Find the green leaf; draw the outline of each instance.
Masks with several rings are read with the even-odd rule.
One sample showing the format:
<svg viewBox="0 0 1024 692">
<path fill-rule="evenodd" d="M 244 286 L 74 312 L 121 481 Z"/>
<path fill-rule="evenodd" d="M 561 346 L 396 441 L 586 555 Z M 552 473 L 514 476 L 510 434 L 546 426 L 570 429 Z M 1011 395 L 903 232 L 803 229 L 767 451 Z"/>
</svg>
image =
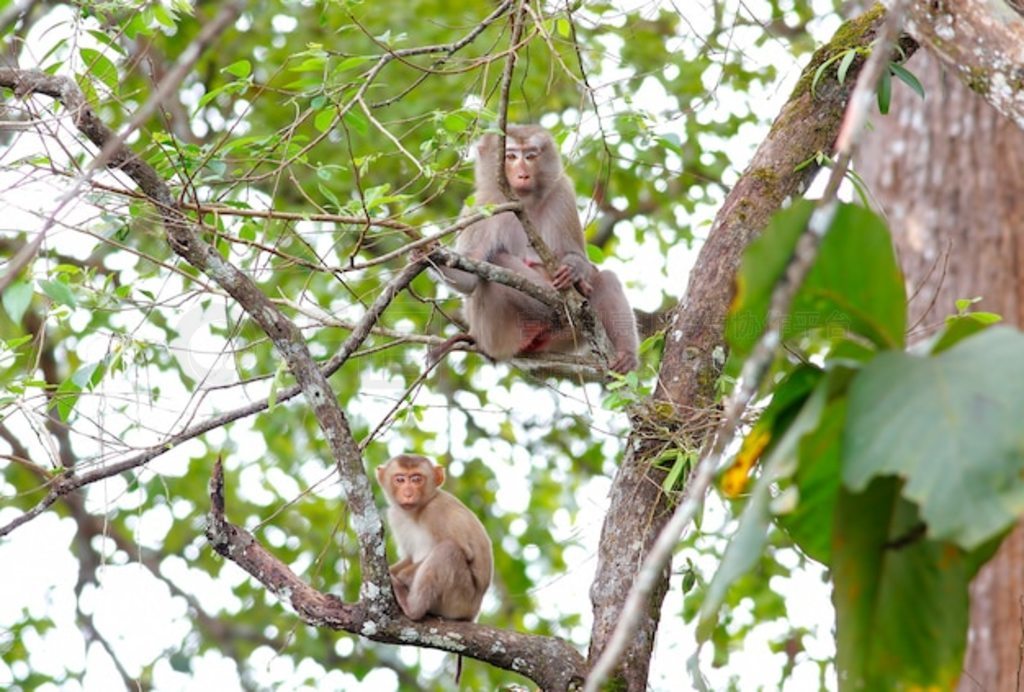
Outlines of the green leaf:
<svg viewBox="0 0 1024 692">
<path fill-rule="evenodd" d="M 936 335 L 929 352 L 934 355 L 947 350 L 964 339 L 985 329 L 1002 320 L 1000 316 L 993 313 L 983 312 L 967 313 L 947 317 L 943 331 Z"/>
<path fill-rule="evenodd" d="M 362 64 L 372 59 L 370 56 L 352 56 L 341 61 L 333 70 L 335 74 L 352 68 Z"/>
<path fill-rule="evenodd" d="M 1024 510 L 1024 485 L 1019 481 L 1024 470 L 1024 427 L 1019 423 L 1024 404 L 1024 336 L 1015 330 L 996 326 L 965 339 L 935 356 L 923 357 L 895 352 L 882 354 L 864 368 L 851 385 L 848 425 L 843 447 L 843 482 L 854 491 L 863 490 L 876 475 L 896 475 L 906 479 L 905 496 L 919 505 L 931 538 L 951 540 L 970 550 L 1014 524 Z"/>
<path fill-rule="evenodd" d="M 98 50 L 87 48 L 81 48 L 79 52 L 88 73 L 92 75 L 98 79 L 113 92 L 117 91 L 119 80 L 117 69 L 114 63 L 102 53 Z"/>
<path fill-rule="evenodd" d="M 57 410 L 59 416 L 62 421 L 67 421 L 77 403 L 82 387 L 75 382 L 73 378 L 68 378 L 59 385 L 55 393 L 53 400 L 53 405 Z"/>
<path fill-rule="evenodd" d="M 707 641 L 714 631 L 719 609 L 724 601 L 728 588 L 741 576 L 749 571 L 758 561 L 766 543 L 768 526 L 771 519 L 770 506 L 773 486 L 793 473 L 796 467 L 796 454 L 799 441 L 808 433 L 816 428 L 827 400 L 829 388 L 827 378 L 819 383 L 783 436 L 771 450 L 763 464 L 763 470 L 757 480 L 739 521 L 739 526 L 726 548 L 722 561 L 707 588 L 697 627 L 698 641 Z"/>
<path fill-rule="evenodd" d="M 833 598 L 837 619 L 837 670 L 844 689 L 882 690 L 901 689 L 953 689 L 959 676 L 966 640 L 968 617 L 968 585 L 971 574 L 970 565 L 960 549 L 918 536 L 920 521 L 914 506 L 900 497 L 900 482 L 893 478 L 879 478 L 858 495 L 841 490 L 836 511 L 837 523 L 833 547 Z"/>
<path fill-rule="evenodd" d="M 94 362 L 82 366 L 73 373 L 70 380 L 80 389 L 90 388 L 93 383 L 93 376 L 101 362 Z"/>
<path fill-rule="evenodd" d="M 149 9 L 152 10 L 154 18 L 157 22 L 166 28 L 172 30 L 176 28 L 176 23 L 173 14 L 167 9 L 158 3 L 151 5 Z"/>
<path fill-rule="evenodd" d="M 925 91 L 920 82 L 914 74 L 901 65 L 896 63 L 890 63 L 889 68 L 893 75 L 894 75 L 906 84 L 913 90 L 923 99 L 925 98 Z"/>
<path fill-rule="evenodd" d="M 308 58 L 296 65 L 289 65 L 288 70 L 292 72 L 320 72 L 323 70 L 326 63 L 326 58 L 323 56 L 316 56 Z"/>
<path fill-rule="evenodd" d="M 336 117 L 336 112 L 333 107 L 319 111 L 314 118 L 314 127 L 320 132 L 325 132 L 331 127 Z"/>
<path fill-rule="evenodd" d="M 556 28 L 559 35 L 565 38 L 569 38 L 571 35 L 571 26 L 569 21 L 565 17 L 561 17 L 556 20 Z"/>
<path fill-rule="evenodd" d="M 16 351 L 21 346 L 31 341 L 35 338 L 33 334 L 27 334 L 25 335 L 3 340 L 2 342 L 6 348 L 11 351 Z"/>
<path fill-rule="evenodd" d="M 672 466 L 662 483 L 663 490 L 667 493 L 682 487 L 680 480 L 683 476 L 684 472 L 690 468 L 694 459 L 694 455 L 677 448 Z"/>
<path fill-rule="evenodd" d="M 815 261 L 804 283 L 796 293 L 782 330 L 782 337 L 788 340 L 815 329 L 832 342 L 842 340 L 852 332 L 883 348 L 902 347 L 906 323 L 906 307 L 903 280 L 887 230 L 881 219 L 866 209 L 853 205 L 840 205 L 833 222 L 822 241 Z M 732 349 L 740 356 L 747 355 L 765 328 L 772 290 L 785 271 L 790 257 L 813 209 L 811 202 L 801 201 L 774 217 L 763 234 L 747 248 L 737 280 L 736 296 L 726 325 L 726 335 Z"/>
<path fill-rule="evenodd" d="M 361 114 L 351 110 L 344 115 L 343 120 L 347 126 L 351 127 L 356 133 L 363 137 L 369 136 L 370 129 L 369 124 L 365 117 Z"/>
<path fill-rule="evenodd" d="M 446 130 L 453 133 L 461 133 L 466 131 L 471 122 L 467 116 L 458 112 L 446 114 L 443 119 L 443 125 Z"/>
<path fill-rule="evenodd" d="M 56 280 L 39 280 L 38 282 L 40 287 L 47 296 L 57 303 L 66 305 L 73 308 L 76 307 L 76 300 L 70 288 L 66 283 Z"/>
<path fill-rule="evenodd" d="M 846 52 L 840 62 L 837 71 L 837 78 L 840 85 L 844 82 L 849 69 L 857 56 L 857 51 L 851 49 Z"/>
<path fill-rule="evenodd" d="M 600 247 L 592 244 L 586 244 L 586 250 L 588 259 L 595 264 L 599 264 L 603 262 L 605 258 L 605 254 Z"/>
<path fill-rule="evenodd" d="M 747 354 L 764 331 L 772 289 L 783 273 L 796 245 L 797 239 L 802 232 L 813 210 L 813 205 L 805 201 L 801 201 L 775 215 L 761 235 L 750 244 L 745 252 L 736 281 L 736 292 L 726 324 L 726 337 L 732 350 L 741 355 Z"/>
<path fill-rule="evenodd" d="M 222 72 L 226 72 L 241 79 L 248 77 L 252 71 L 252 66 L 250 60 L 244 59 L 235 62 L 228 66 L 222 69 Z"/>
<path fill-rule="evenodd" d="M 779 522 L 799 547 L 810 557 L 826 565 L 831 563 L 831 548 L 835 510 L 840 484 L 840 454 L 842 437 L 845 427 L 847 401 L 843 397 L 829 403 L 822 416 L 821 425 L 801 441 L 799 452 L 799 465 L 792 480 L 798 491 L 798 503 L 793 512 L 780 517 Z"/>
<path fill-rule="evenodd" d="M 833 222 L 822 242 L 814 265 L 794 299 L 784 336 L 790 338 L 813 328 L 822 329 L 831 340 L 845 338 L 849 332 L 863 336 L 880 348 L 899 348 L 903 346 L 906 327 L 906 298 L 903 275 L 900 269 L 887 228 L 880 217 L 860 206 L 845 204 L 840 206 Z"/>
<path fill-rule="evenodd" d="M 273 410 L 276 404 L 277 394 L 283 385 L 284 379 L 288 372 L 287 364 L 283 359 L 277 367 L 273 378 L 271 382 L 268 398 L 267 411 Z"/>
<path fill-rule="evenodd" d="M 877 87 L 877 99 L 879 110 L 882 114 L 888 114 L 891 101 L 891 73 L 885 69 L 880 77 Z"/>
<path fill-rule="evenodd" d="M 33 293 L 32 287 L 30 283 L 22 281 L 18 281 L 11 284 L 2 294 L 2 304 L 5 311 L 12 321 L 16 324 L 20 324 L 22 317 L 30 304 Z"/>
</svg>

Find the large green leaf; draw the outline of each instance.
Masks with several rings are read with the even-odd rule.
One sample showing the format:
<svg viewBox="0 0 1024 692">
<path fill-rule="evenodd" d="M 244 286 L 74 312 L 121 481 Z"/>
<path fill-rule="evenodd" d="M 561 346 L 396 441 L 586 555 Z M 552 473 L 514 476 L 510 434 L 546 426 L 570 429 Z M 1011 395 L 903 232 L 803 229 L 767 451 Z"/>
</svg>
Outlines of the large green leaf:
<svg viewBox="0 0 1024 692">
<path fill-rule="evenodd" d="M 830 564 L 835 509 L 840 483 L 840 449 L 846 414 L 847 399 L 840 398 L 829 403 L 817 429 L 803 439 L 799 449 L 799 465 L 792 480 L 798 490 L 798 504 L 791 513 L 780 516 L 779 522 L 802 550 L 814 559 L 826 565 Z"/>
<path fill-rule="evenodd" d="M 876 475 L 896 475 L 906 479 L 905 496 L 918 504 L 930 537 L 950 539 L 967 548 L 974 548 L 1012 525 L 1024 508 L 1024 426 L 1020 425 L 1024 402 L 1024 335 L 1005 327 L 995 327 L 965 339 L 952 348 L 930 358 L 895 352 L 882 354 L 864 368 L 851 387 L 847 430 L 843 447 L 843 481 L 854 491 L 863 490 Z"/>
<path fill-rule="evenodd" d="M 903 280 L 884 221 L 871 212 L 856 205 L 841 205 L 821 244 L 815 263 L 795 297 L 783 327 L 783 338 L 789 339 L 816 329 L 830 340 L 841 339 L 851 332 L 860 335 L 880 348 L 895 348 L 903 346 L 906 323 L 906 301 Z M 726 327 L 726 334 L 732 348 L 740 354 L 748 353 L 767 323 L 771 292 L 785 270 L 798 238 L 814 208 L 810 202 L 801 201 L 774 217 L 766 230 L 746 251 L 738 279 L 737 296 Z"/>
<path fill-rule="evenodd" d="M 864 493 L 854 494 L 841 489 L 836 512 L 837 521 L 833 546 L 833 598 L 837 619 L 837 666 L 840 689 L 873 690 L 926 688 L 951 689 L 958 679 L 966 640 L 968 617 L 968 584 L 972 570 L 963 552 L 954 546 L 924 539 L 918 532 L 921 523 L 914 506 L 900 497 L 900 480 L 890 477 L 875 480 Z"/>
<path fill-rule="evenodd" d="M 697 632 L 699 641 L 707 641 L 713 632 L 719 609 L 731 584 L 755 565 L 764 549 L 771 515 L 772 488 L 779 480 L 792 474 L 796 467 L 796 455 L 799 442 L 809 432 L 817 427 L 828 396 L 828 378 L 820 382 L 803 404 L 796 416 L 764 460 L 763 469 L 754 486 L 746 506 L 739 520 L 739 527 L 727 546 L 721 563 L 709 585 L 701 609 Z"/>
<path fill-rule="evenodd" d="M 813 209 L 813 204 L 801 201 L 775 215 L 765 230 L 745 250 L 741 267 L 736 279 L 736 294 L 727 320 L 725 333 L 730 347 L 734 352 L 744 355 L 749 352 L 765 328 L 772 290 L 781 277 Z"/>
</svg>

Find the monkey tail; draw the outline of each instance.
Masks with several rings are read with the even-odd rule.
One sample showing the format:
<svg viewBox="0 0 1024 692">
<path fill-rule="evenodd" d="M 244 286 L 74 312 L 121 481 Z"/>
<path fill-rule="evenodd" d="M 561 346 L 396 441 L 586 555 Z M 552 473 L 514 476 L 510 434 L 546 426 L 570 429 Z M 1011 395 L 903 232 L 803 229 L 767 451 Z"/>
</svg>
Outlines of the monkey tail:
<svg viewBox="0 0 1024 692">
<path fill-rule="evenodd" d="M 466 333 L 459 333 L 447 339 L 437 346 L 427 351 L 427 362 L 428 366 L 433 366 L 453 350 L 456 345 L 463 342 L 471 344 L 476 344 L 475 338 Z"/>
<path fill-rule="evenodd" d="M 461 675 L 462 674 L 463 658 L 461 654 L 458 654 L 457 657 L 455 677 L 455 683 L 457 688 L 460 685 Z"/>
</svg>

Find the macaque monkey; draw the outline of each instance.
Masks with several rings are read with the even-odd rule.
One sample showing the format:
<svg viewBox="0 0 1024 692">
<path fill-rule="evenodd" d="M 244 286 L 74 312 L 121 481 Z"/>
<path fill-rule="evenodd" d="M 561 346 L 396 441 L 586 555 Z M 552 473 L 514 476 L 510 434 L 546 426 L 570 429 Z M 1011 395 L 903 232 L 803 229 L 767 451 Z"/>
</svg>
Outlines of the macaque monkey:
<svg viewBox="0 0 1024 692">
<path fill-rule="evenodd" d="M 563 170 L 560 156 L 550 132 L 538 125 L 508 126 L 504 169 L 511 189 L 523 203 L 525 212 L 560 264 L 552 276 L 546 271 L 514 212 L 504 212 L 472 224 L 460 234 L 455 249 L 471 259 L 488 261 L 560 290 L 573 285 L 589 300 L 616 350 L 608 368 L 621 374 L 637 367 L 637 334 L 634 316 L 618 279 L 610 270 L 601 271 L 586 258 L 584 237 L 577 210 L 572 184 Z M 468 294 L 465 310 L 470 332 L 448 341 L 471 340 L 489 357 L 500 360 L 531 352 L 571 352 L 577 349 L 579 335 L 573 332 L 556 310 L 517 290 L 456 269 L 443 268 L 444 277 L 456 290 Z M 489 133 L 478 142 L 475 181 L 477 205 L 506 203 L 498 184 L 499 137 Z M 434 350 L 432 357 L 443 355 L 445 346 Z"/>
<path fill-rule="evenodd" d="M 401 609 L 410 619 L 419 620 L 429 614 L 455 620 L 474 620 L 479 611 L 484 594 L 491 583 L 493 565 L 491 542 L 480 520 L 458 499 L 440 488 L 445 479 L 444 469 L 422 456 L 400 454 L 376 469 L 377 478 L 389 501 L 387 517 L 402 559 L 390 567 L 392 584 Z"/>
<path fill-rule="evenodd" d="M 474 620 L 479 612 L 483 597 L 491 582 L 493 571 L 493 556 L 491 542 L 481 522 L 460 500 L 440 488 L 445 479 L 444 469 L 422 456 L 400 454 L 376 469 L 377 478 L 390 504 L 387 514 L 388 522 L 397 542 L 401 559 L 390 567 L 392 587 L 401 609 L 413 621 L 431 615 L 456 620 Z M 455 679 L 457 684 L 461 676 L 462 659 L 458 656 Z"/>
</svg>

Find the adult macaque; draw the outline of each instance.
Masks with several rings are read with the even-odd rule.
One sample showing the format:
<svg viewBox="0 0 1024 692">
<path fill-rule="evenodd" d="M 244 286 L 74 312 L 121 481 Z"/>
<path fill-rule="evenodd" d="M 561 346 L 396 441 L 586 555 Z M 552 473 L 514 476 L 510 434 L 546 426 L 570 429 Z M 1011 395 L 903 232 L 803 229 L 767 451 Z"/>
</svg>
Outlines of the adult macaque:
<svg viewBox="0 0 1024 692">
<path fill-rule="evenodd" d="M 481 522 L 461 501 L 440 488 L 445 478 L 444 469 L 422 456 L 400 454 L 376 469 L 377 479 L 389 499 L 388 522 L 397 542 L 401 559 L 390 567 L 392 586 L 401 609 L 409 619 L 419 620 L 429 614 L 455 620 L 474 620 L 479 612 L 484 594 L 490 585 L 493 569 L 493 558 L 491 542 Z"/>
<path fill-rule="evenodd" d="M 560 264 L 553 276 L 546 272 L 515 213 L 500 213 L 469 226 L 460 235 L 455 249 L 471 259 L 488 261 L 560 290 L 573 285 L 588 298 L 616 350 L 608 368 L 621 374 L 637 366 L 637 334 L 634 316 L 618 278 L 610 271 L 600 271 L 586 258 L 584 237 L 576 206 L 572 184 L 565 174 L 555 142 L 546 128 L 531 126 L 508 126 L 504 167 L 510 188 L 523 204 L 527 216 Z M 444 268 L 445 280 L 458 290 L 467 294 L 466 315 L 469 325 L 469 336 L 485 354 L 499 361 L 520 354 L 545 351 L 572 352 L 579 346 L 579 335 L 568 326 L 556 310 L 514 289 L 456 269 Z M 506 203 L 498 183 L 499 137 L 489 133 L 478 142 L 475 181 L 477 205 Z"/>
</svg>

